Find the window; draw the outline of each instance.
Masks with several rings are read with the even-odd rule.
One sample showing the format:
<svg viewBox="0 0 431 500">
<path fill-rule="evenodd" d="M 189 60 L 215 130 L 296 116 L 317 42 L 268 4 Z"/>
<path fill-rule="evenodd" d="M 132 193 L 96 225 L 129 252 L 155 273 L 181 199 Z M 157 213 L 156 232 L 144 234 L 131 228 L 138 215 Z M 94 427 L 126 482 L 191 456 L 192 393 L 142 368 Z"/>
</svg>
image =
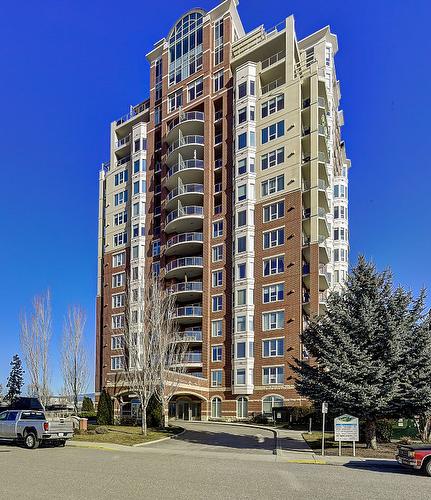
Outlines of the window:
<svg viewBox="0 0 431 500">
<path fill-rule="evenodd" d="M 243 201 L 247 198 L 247 185 L 245 184 L 238 186 L 237 192 L 237 196 L 238 202 Z"/>
<path fill-rule="evenodd" d="M 112 308 L 115 308 L 124 307 L 125 303 L 125 296 L 122 292 L 122 294 L 118 294 L 112 295 Z"/>
<path fill-rule="evenodd" d="M 284 380 L 284 366 L 278 366 L 274 367 L 263 367 L 263 385 L 279 384 L 283 384 Z"/>
<path fill-rule="evenodd" d="M 247 108 L 245 107 L 238 111 L 238 124 L 240 124 L 246 121 L 247 119 Z"/>
<path fill-rule="evenodd" d="M 124 347 L 124 338 L 122 335 L 118 335 L 116 336 L 112 336 L 111 339 L 111 348 L 112 350 L 121 349 Z"/>
<path fill-rule="evenodd" d="M 211 404 L 211 417 L 214 418 L 221 418 L 221 399 L 218 397 L 216 397 L 212 399 Z"/>
<path fill-rule="evenodd" d="M 123 191 L 118 193 L 117 192 L 114 196 L 114 205 L 117 206 L 120 204 L 125 203 L 127 202 L 128 196 L 128 191 L 126 190 Z"/>
<path fill-rule="evenodd" d="M 279 284 L 264 286 L 263 289 L 263 302 L 265 303 L 269 303 L 278 301 L 282 301 L 284 298 L 284 283 L 279 283 Z"/>
<path fill-rule="evenodd" d="M 213 238 L 221 237 L 223 234 L 223 220 L 221 220 L 213 223 Z"/>
<path fill-rule="evenodd" d="M 238 418 L 247 418 L 248 416 L 248 399 L 245 397 L 239 397 L 237 400 L 236 409 Z"/>
<path fill-rule="evenodd" d="M 263 220 L 264 222 L 268 222 L 274 220 L 284 217 L 284 201 L 280 201 L 266 206 L 263 209 Z"/>
<path fill-rule="evenodd" d="M 245 158 L 238 161 L 238 175 L 241 175 L 246 173 L 247 171 L 247 159 Z"/>
<path fill-rule="evenodd" d="M 188 90 L 188 102 L 189 102 L 195 99 L 203 94 L 203 79 L 202 77 L 189 84 L 187 88 Z"/>
<path fill-rule="evenodd" d="M 160 272 L 160 262 L 156 262 L 152 264 L 152 274 L 155 276 L 159 276 Z"/>
<path fill-rule="evenodd" d="M 243 82 L 238 85 L 238 99 L 240 99 L 246 96 L 247 94 L 247 82 Z"/>
<path fill-rule="evenodd" d="M 154 119 L 155 125 L 159 125 L 161 123 L 162 115 L 162 111 L 161 106 L 156 106 L 154 109 Z"/>
<path fill-rule="evenodd" d="M 139 256 L 139 247 L 140 246 L 136 245 L 132 247 L 132 259 L 137 259 Z"/>
<path fill-rule="evenodd" d="M 264 144 L 268 142 L 284 136 L 284 120 L 280 121 L 262 129 L 261 134 L 261 140 L 262 144 Z"/>
<path fill-rule="evenodd" d="M 217 312 L 222 311 L 223 307 L 223 297 L 222 295 L 212 296 L 212 310 L 213 312 Z"/>
<path fill-rule="evenodd" d="M 212 287 L 217 287 L 222 286 L 223 282 L 223 272 L 222 270 L 212 271 Z"/>
<path fill-rule="evenodd" d="M 137 280 L 139 276 L 139 268 L 136 266 L 132 268 L 132 280 Z"/>
<path fill-rule="evenodd" d="M 223 34 L 224 28 L 223 19 L 220 19 L 215 22 L 214 27 L 214 44 L 215 48 L 214 59 L 214 65 L 220 64 L 223 60 Z"/>
<path fill-rule="evenodd" d="M 114 214 L 114 226 L 117 226 L 127 222 L 128 216 L 127 218 L 128 214 L 127 211 L 122 211 L 124 212 L 121 212 Z"/>
<path fill-rule="evenodd" d="M 182 106 L 183 90 L 181 89 L 173 93 L 168 96 L 169 113 L 170 112 L 172 112 L 178 108 Z"/>
<path fill-rule="evenodd" d="M 263 347 L 263 357 L 269 357 L 284 356 L 284 338 L 279 338 L 277 339 L 271 339 L 262 341 Z"/>
<path fill-rule="evenodd" d="M 246 263 L 241 263 L 237 265 L 237 278 L 240 279 L 245 279 L 246 277 Z"/>
<path fill-rule="evenodd" d="M 137 151 L 141 150 L 141 140 L 140 138 L 134 141 L 134 152 L 138 152 Z"/>
<path fill-rule="evenodd" d="M 262 412 L 265 414 L 272 414 L 272 408 L 276 407 L 280 407 L 283 406 L 284 402 L 283 398 L 279 396 L 268 396 L 262 399 Z"/>
<path fill-rule="evenodd" d="M 247 244 L 246 236 L 242 236 L 237 238 L 237 251 L 238 253 L 242 253 L 246 251 L 246 242 Z"/>
<path fill-rule="evenodd" d="M 236 332 L 245 332 L 246 330 L 246 316 L 244 315 L 240 315 L 242 316 L 237 316 L 236 325 Z"/>
<path fill-rule="evenodd" d="M 250 147 L 255 147 L 256 145 L 255 137 L 255 133 L 254 131 L 250 131 Z"/>
<path fill-rule="evenodd" d="M 246 289 L 241 289 L 237 291 L 237 301 L 236 305 L 240 306 L 246 304 Z"/>
<path fill-rule="evenodd" d="M 122 370 L 124 367 L 124 356 L 115 356 L 111 357 L 111 370 Z"/>
<path fill-rule="evenodd" d="M 239 150 L 247 147 L 247 133 L 243 133 L 239 135 L 238 136 L 238 145 L 237 149 Z"/>
<path fill-rule="evenodd" d="M 211 386 L 214 387 L 218 387 L 222 386 L 222 370 L 211 370 Z"/>
<path fill-rule="evenodd" d="M 114 274 L 112 277 L 112 286 L 113 288 L 122 286 L 124 285 L 125 277 L 125 273 L 117 273 L 119 274 Z"/>
<path fill-rule="evenodd" d="M 133 173 L 139 173 L 140 169 L 140 160 L 136 160 L 135 162 L 134 160 L 133 169 Z"/>
<path fill-rule="evenodd" d="M 248 211 L 244 210 L 237 213 L 237 227 L 242 227 L 246 225 L 247 223 L 247 212 Z"/>
<path fill-rule="evenodd" d="M 114 246 L 118 246 L 127 243 L 127 233 L 125 232 L 123 233 L 118 233 L 113 236 L 113 242 Z"/>
<path fill-rule="evenodd" d="M 244 342 L 238 342 L 236 345 L 236 357 L 237 359 L 241 359 L 246 357 L 246 343 Z"/>
<path fill-rule="evenodd" d="M 246 383 L 246 373 L 245 369 L 237 369 L 236 372 L 236 384 L 239 385 L 245 385 Z"/>
<path fill-rule="evenodd" d="M 128 172 L 129 171 L 125 170 L 116 174 L 115 173 L 114 182 L 115 186 L 117 186 L 122 183 L 127 182 L 128 178 Z"/>
<path fill-rule="evenodd" d="M 262 196 L 265 196 L 273 194 L 284 190 L 284 174 L 281 174 L 280 176 L 274 177 L 262 182 L 261 185 L 261 190 Z"/>
<path fill-rule="evenodd" d="M 125 264 L 125 252 L 121 252 L 113 255 L 112 266 L 113 267 L 117 267 L 121 266 Z"/>
<path fill-rule="evenodd" d="M 275 256 L 277 257 L 272 257 L 264 260 L 264 264 L 263 271 L 264 276 L 269 276 L 281 273 L 285 272 L 284 271 L 284 256 Z"/>
<path fill-rule="evenodd" d="M 218 262 L 223 260 L 223 245 L 217 245 L 212 248 L 212 262 Z"/>
<path fill-rule="evenodd" d="M 261 169 L 264 170 L 270 167 L 271 167 L 275 166 L 284 162 L 284 147 L 275 150 L 261 156 Z"/>
<path fill-rule="evenodd" d="M 152 256 L 159 256 L 160 254 L 160 240 L 156 240 L 152 242 Z"/>
<path fill-rule="evenodd" d="M 137 181 L 133 183 L 133 193 L 134 195 L 139 194 L 140 190 L 140 183 L 141 182 Z"/>
<path fill-rule="evenodd" d="M 212 361 L 214 362 L 218 362 L 222 361 L 222 346 L 220 345 L 216 345 L 218 346 L 212 346 Z"/>
<path fill-rule="evenodd" d="M 213 320 L 212 323 L 211 331 L 212 333 L 212 337 L 218 337 L 222 336 L 222 320 Z"/>
<path fill-rule="evenodd" d="M 215 73 L 213 77 L 214 85 L 214 92 L 217 92 L 223 89 L 224 85 L 224 70 L 221 70 L 216 73 Z"/>
<path fill-rule="evenodd" d="M 255 121 L 255 108 L 254 106 L 250 106 L 250 110 L 249 117 L 250 121 Z"/>
<path fill-rule="evenodd" d="M 132 207 L 132 216 L 136 216 L 140 215 L 140 203 L 138 202 L 136 203 L 134 203 Z"/>
<path fill-rule="evenodd" d="M 279 329 L 283 329 L 284 325 L 284 311 L 276 311 L 274 312 L 263 313 L 262 316 L 263 330 L 265 331 Z"/>
<path fill-rule="evenodd" d="M 284 94 L 281 94 L 263 103 L 261 107 L 261 117 L 263 118 L 274 113 L 283 109 L 284 109 Z"/>
<path fill-rule="evenodd" d="M 335 206 L 334 209 L 334 219 L 346 219 L 347 217 L 347 210 L 344 206 L 340 205 L 342 206 Z"/>
<path fill-rule="evenodd" d="M 272 248 L 284 244 L 284 228 L 279 228 L 274 230 L 268 231 L 263 233 L 263 248 L 266 249 Z"/>
<path fill-rule="evenodd" d="M 112 318 L 112 328 L 114 329 L 118 329 L 124 327 L 125 322 L 124 321 L 124 315 L 122 314 L 118 314 L 120 315 L 113 315 Z"/>
<path fill-rule="evenodd" d="M 250 80 L 250 95 L 253 96 L 255 95 L 255 82 L 254 80 Z"/>
</svg>

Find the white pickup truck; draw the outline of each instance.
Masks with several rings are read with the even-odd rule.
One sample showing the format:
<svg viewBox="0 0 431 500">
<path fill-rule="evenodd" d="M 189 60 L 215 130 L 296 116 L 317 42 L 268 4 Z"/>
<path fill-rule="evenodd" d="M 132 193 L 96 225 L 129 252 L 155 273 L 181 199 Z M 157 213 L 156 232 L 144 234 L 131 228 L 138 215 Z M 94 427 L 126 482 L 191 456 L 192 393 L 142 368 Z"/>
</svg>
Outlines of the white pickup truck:
<svg viewBox="0 0 431 500">
<path fill-rule="evenodd" d="M 11 409 L 0 413 L 0 440 L 11 441 L 23 443 L 26 448 L 31 449 L 37 448 L 41 442 L 51 442 L 60 446 L 64 446 L 67 440 L 73 436 L 73 426 L 71 421 L 60 418 L 47 420 L 44 412 L 35 410 L 15 410 Z"/>
</svg>

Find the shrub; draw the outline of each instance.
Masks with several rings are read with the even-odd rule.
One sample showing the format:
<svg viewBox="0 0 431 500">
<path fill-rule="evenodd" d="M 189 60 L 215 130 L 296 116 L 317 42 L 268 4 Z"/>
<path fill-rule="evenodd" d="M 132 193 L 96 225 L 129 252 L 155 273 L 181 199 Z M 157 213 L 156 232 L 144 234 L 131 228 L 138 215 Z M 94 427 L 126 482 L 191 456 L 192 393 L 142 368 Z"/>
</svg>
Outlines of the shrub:
<svg viewBox="0 0 431 500">
<path fill-rule="evenodd" d="M 78 413 L 79 418 L 86 418 L 88 419 L 92 418 L 96 418 L 97 414 L 96 411 L 87 411 Z"/>
<path fill-rule="evenodd" d="M 82 407 L 81 409 L 82 413 L 91 413 L 95 412 L 95 410 L 93 402 L 91 398 L 87 396 L 84 396 L 82 403 Z"/>
<path fill-rule="evenodd" d="M 376 435 L 378 443 L 388 443 L 392 440 L 393 428 L 394 423 L 393 420 L 387 419 L 382 419 L 377 421 L 376 430 Z"/>
<path fill-rule="evenodd" d="M 100 396 L 100 397 L 97 409 L 97 423 L 100 425 L 113 425 L 113 403 L 108 393 L 104 389 Z"/>
<path fill-rule="evenodd" d="M 262 424 L 268 424 L 268 418 L 266 415 L 262 414 L 257 414 L 253 416 L 252 421 L 253 423 Z"/>
<path fill-rule="evenodd" d="M 107 434 L 109 431 L 107 427 L 105 426 L 98 426 L 97 428 L 96 426 L 95 433 L 98 434 Z"/>
<path fill-rule="evenodd" d="M 161 426 L 162 420 L 162 407 L 160 402 L 153 396 L 150 400 L 149 404 L 147 408 L 147 426 L 155 428 Z"/>
</svg>

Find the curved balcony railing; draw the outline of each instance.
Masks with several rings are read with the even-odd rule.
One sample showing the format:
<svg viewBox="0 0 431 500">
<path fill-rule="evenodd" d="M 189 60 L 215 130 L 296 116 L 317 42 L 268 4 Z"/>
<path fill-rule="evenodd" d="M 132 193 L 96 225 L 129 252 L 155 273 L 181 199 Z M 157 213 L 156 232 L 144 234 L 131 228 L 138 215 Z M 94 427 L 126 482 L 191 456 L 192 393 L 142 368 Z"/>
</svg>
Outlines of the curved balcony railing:
<svg viewBox="0 0 431 500">
<path fill-rule="evenodd" d="M 202 112 L 185 112 L 187 113 L 182 113 L 176 118 L 169 123 L 168 128 L 168 132 L 170 132 L 173 128 L 182 123 L 189 121 L 204 121 L 204 113 Z"/>
<path fill-rule="evenodd" d="M 191 216 L 203 216 L 203 207 L 201 206 L 194 206 L 190 205 L 192 206 L 186 206 L 181 208 L 177 210 L 175 210 L 169 213 L 166 219 L 166 224 L 168 224 L 173 221 L 182 217 Z"/>
<path fill-rule="evenodd" d="M 168 193 L 167 200 L 169 201 L 178 196 L 183 194 L 198 193 L 202 193 L 204 192 L 204 188 L 203 184 L 184 184 L 186 185 L 179 186 Z"/>
<path fill-rule="evenodd" d="M 185 306 L 183 307 L 178 307 L 175 312 L 174 317 L 178 318 L 181 317 L 197 317 L 202 316 L 203 310 L 203 308 L 199 306 Z"/>
<path fill-rule="evenodd" d="M 172 285 L 169 289 L 171 293 L 188 292 L 202 292 L 203 290 L 203 283 L 201 282 L 181 282 L 183 283 L 179 283 Z"/>
<path fill-rule="evenodd" d="M 188 332 L 187 330 L 183 332 L 182 339 L 187 342 L 201 342 L 202 340 L 202 331 L 193 330 L 189 331 Z"/>
<path fill-rule="evenodd" d="M 197 232 L 187 232 L 189 233 L 184 233 L 177 235 L 174 236 L 170 238 L 169 239 L 166 244 L 168 249 L 169 248 L 177 244 L 190 242 L 189 243 L 197 242 L 198 243 L 203 242 L 203 233 Z"/>
<path fill-rule="evenodd" d="M 178 268 L 189 267 L 203 267 L 203 258 L 201 257 L 186 257 L 182 258 L 179 258 L 174 260 L 170 262 L 166 265 L 166 272 L 168 272 Z"/>
<path fill-rule="evenodd" d="M 184 355 L 176 358 L 175 361 L 177 364 L 194 363 L 201 363 L 202 361 L 202 353 L 198 352 L 190 352 L 188 353 L 184 353 Z"/>
<path fill-rule="evenodd" d="M 204 168 L 204 162 L 203 160 L 195 159 L 190 159 L 174 165 L 170 168 L 169 169 L 167 173 L 167 177 L 169 177 L 180 171 L 190 169 L 199 169 L 203 170 Z"/>
<path fill-rule="evenodd" d="M 190 145 L 204 145 L 204 136 L 200 135 L 187 135 L 177 140 L 170 145 L 168 149 L 168 155 L 175 151 L 177 149 L 183 146 Z"/>
</svg>

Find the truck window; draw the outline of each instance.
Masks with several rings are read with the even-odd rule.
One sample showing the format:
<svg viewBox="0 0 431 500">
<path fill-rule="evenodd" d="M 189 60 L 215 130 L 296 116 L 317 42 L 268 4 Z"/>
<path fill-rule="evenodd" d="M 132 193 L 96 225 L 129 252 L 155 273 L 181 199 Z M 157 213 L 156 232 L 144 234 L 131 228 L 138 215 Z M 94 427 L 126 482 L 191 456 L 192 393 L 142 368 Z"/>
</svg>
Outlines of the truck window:
<svg viewBox="0 0 431 500">
<path fill-rule="evenodd" d="M 45 415 L 41 412 L 26 411 L 21 413 L 21 420 L 45 420 Z"/>
<path fill-rule="evenodd" d="M 7 414 L 7 412 L 2 412 L 4 413 L 0 413 L 0 421 L 6 420 Z"/>
<path fill-rule="evenodd" d="M 6 421 L 15 421 L 17 416 L 18 412 L 14 411 L 9 411 L 7 415 Z"/>
</svg>

